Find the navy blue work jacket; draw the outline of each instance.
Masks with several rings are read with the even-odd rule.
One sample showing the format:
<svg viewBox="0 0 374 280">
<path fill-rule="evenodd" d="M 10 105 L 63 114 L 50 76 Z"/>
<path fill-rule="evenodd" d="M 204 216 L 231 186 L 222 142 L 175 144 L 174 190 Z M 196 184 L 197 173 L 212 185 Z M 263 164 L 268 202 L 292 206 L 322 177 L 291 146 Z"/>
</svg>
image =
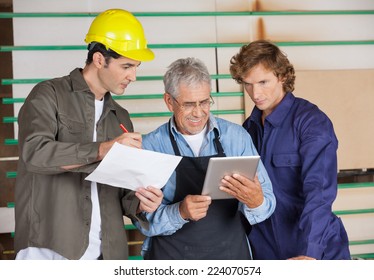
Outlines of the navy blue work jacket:
<svg viewBox="0 0 374 280">
<path fill-rule="evenodd" d="M 273 189 L 277 202 L 276 210 L 271 217 L 264 222 L 254 225 L 249 237 L 254 253 L 254 259 L 285 259 L 301 255 L 305 255 L 319 259 L 349 259 L 348 238 L 341 220 L 332 213 L 332 206 L 337 194 L 337 151 L 338 143 L 331 120 L 315 105 L 301 98 L 297 98 L 291 93 L 287 93 L 284 98 L 271 114 L 267 116 L 263 126 L 261 122 L 262 111 L 255 107 L 250 116 L 242 125 L 249 132 L 265 166 L 273 185 Z"/>
</svg>

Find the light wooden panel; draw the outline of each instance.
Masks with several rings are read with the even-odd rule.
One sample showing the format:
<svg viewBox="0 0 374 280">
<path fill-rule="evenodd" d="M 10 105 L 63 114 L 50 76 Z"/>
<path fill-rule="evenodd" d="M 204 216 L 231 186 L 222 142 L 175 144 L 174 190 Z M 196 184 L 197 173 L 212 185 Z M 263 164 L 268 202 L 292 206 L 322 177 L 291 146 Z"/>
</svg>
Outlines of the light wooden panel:
<svg viewBox="0 0 374 280">
<path fill-rule="evenodd" d="M 331 119 L 334 125 L 337 136 L 339 140 L 338 159 L 338 167 L 340 170 L 349 169 L 374 168 L 374 144 L 373 146 L 374 132 L 373 126 L 374 120 L 374 69 L 363 70 L 319 71 L 297 71 L 296 86 L 295 95 L 306 98 L 321 108 Z"/>
<path fill-rule="evenodd" d="M 374 168 L 374 147 L 373 143 L 374 135 L 374 129 L 372 129 L 374 121 L 374 69 L 362 70 L 342 70 L 336 71 L 332 70 L 318 71 L 296 71 L 296 88 L 294 94 L 299 97 L 305 98 L 315 104 L 323 111 L 327 114 L 332 121 L 339 141 L 338 156 L 338 166 L 339 170 L 352 169 L 359 169 Z M 246 95 L 245 99 L 246 107 L 246 116 L 248 116 L 253 108 L 253 103 Z"/>
<path fill-rule="evenodd" d="M 261 10 L 316 10 L 358 10 L 365 9 L 367 10 L 374 9 L 374 1 L 370 0 L 315 0 L 281 0 L 283 1 L 275 0 L 254 0 L 257 4 L 257 8 Z"/>
</svg>

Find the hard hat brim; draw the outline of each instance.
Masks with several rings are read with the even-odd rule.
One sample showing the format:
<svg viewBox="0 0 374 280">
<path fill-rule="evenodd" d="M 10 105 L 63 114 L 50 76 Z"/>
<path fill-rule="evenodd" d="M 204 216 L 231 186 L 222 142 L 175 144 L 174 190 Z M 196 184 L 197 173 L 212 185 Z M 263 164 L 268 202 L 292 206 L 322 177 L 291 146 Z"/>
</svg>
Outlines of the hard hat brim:
<svg viewBox="0 0 374 280">
<path fill-rule="evenodd" d="M 134 50 L 127 51 L 121 52 L 117 52 L 119 51 L 113 50 L 115 51 L 122 56 L 135 60 L 143 62 L 144 61 L 150 61 L 154 59 L 155 57 L 154 53 L 150 49 L 146 48 L 148 49 Z"/>
</svg>

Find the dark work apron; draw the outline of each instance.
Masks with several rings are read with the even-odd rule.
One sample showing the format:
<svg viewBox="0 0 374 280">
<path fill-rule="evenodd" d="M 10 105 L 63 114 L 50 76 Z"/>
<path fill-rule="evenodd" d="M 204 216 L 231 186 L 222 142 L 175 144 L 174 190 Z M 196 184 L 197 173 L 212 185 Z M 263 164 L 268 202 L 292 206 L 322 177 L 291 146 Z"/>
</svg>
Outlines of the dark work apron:
<svg viewBox="0 0 374 280">
<path fill-rule="evenodd" d="M 183 225 L 181 229 L 177 230 L 174 234 L 166 236 L 156 236 L 151 239 L 151 247 L 147 259 L 188 259 L 192 260 L 205 259 L 251 259 L 250 255 L 244 226 L 242 223 L 243 214 L 238 209 L 238 200 L 234 199 L 225 199 L 221 200 L 213 200 L 207 212 L 207 216 L 197 221 L 191 221 Z M 226 157 L 220 142 L 217 129 L 214 129 L 215 137 L 214 141 L 217 151 L 217 155 L 202 157 L 183 157 L 180 163 L 176 169 L 176 190 L 174 199 L 172 203 L 181 202 L 188 194 L 197 195 L 201 194 L 203 184 L 209 160 L 212 157 Z M 180 156 L 180 152 L 173 136 L 169 124 L 169 134 L 175 154 Z"/>
</svg>

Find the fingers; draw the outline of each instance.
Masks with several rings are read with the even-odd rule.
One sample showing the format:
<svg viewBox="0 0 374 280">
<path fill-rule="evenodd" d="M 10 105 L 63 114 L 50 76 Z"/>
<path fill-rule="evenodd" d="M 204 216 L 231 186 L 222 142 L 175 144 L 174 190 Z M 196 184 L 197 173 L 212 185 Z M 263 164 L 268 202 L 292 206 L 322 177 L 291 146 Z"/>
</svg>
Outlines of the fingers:
<svg viewBox="0 0 374 280">
<path fill-rule="evenodd" d="M 142 146 L 142 135 L 139 133 L 123 133 L 123 134 L 117 137 L 112 140 L 100 143 L 99 150 L 97 158 L 98 161 L 102 160 L 116 142 L 120 144 L 125 145 L 136 148 L 141 148 Z"/>
<path fill-rule="evenodd" d="M 136 197 L 140 200 L 139 209 L 140 211 L 144 211 L 148 213 L 152 213 L 153 212 L 158 208 L 161 203 L 163 198 L 163 194 L 161 190 L 157 188 L 150 186 L 146 188 L 139 188 L 135 193 Z"/>
<path fill-rule="evenodd" d="M 121 144 L 131 147 L 138 148 L 142 148 L 142 136 L 140 133 L 134 132 L 132 133 L 124 133 L 116 138 L 115 141 Z"/>
<path fill-rule="evenodd" d="M 231 195 L 240 201 L 245 204 L 250 208 L 255 208 L 261 205 L 264 199 L 262 189 L 258 179 L 257 174 L 253 181 L 244 176 L 238 174 L 234 174 L 231 176 L 226 176 L 222 179 L 220 189 L 225 192 Z"/>
<path fill-rule="evenodd" d="M 299 256 L 290 258 L 287 260 L 317 260 L 314 258 L 302 255 Z"/>
<path fill-rule="evenodd" d="M 203 218 L 207 215 L 208 208 L 212 201 L 210 196 L 194 195 L 189 195 L 184 198 L 184 200 L 180 203 L 179 208 L 180 214 L 183 219 L 187 220 L 187 219 L 195 221 L 197 221 Z"/>
</svg>

